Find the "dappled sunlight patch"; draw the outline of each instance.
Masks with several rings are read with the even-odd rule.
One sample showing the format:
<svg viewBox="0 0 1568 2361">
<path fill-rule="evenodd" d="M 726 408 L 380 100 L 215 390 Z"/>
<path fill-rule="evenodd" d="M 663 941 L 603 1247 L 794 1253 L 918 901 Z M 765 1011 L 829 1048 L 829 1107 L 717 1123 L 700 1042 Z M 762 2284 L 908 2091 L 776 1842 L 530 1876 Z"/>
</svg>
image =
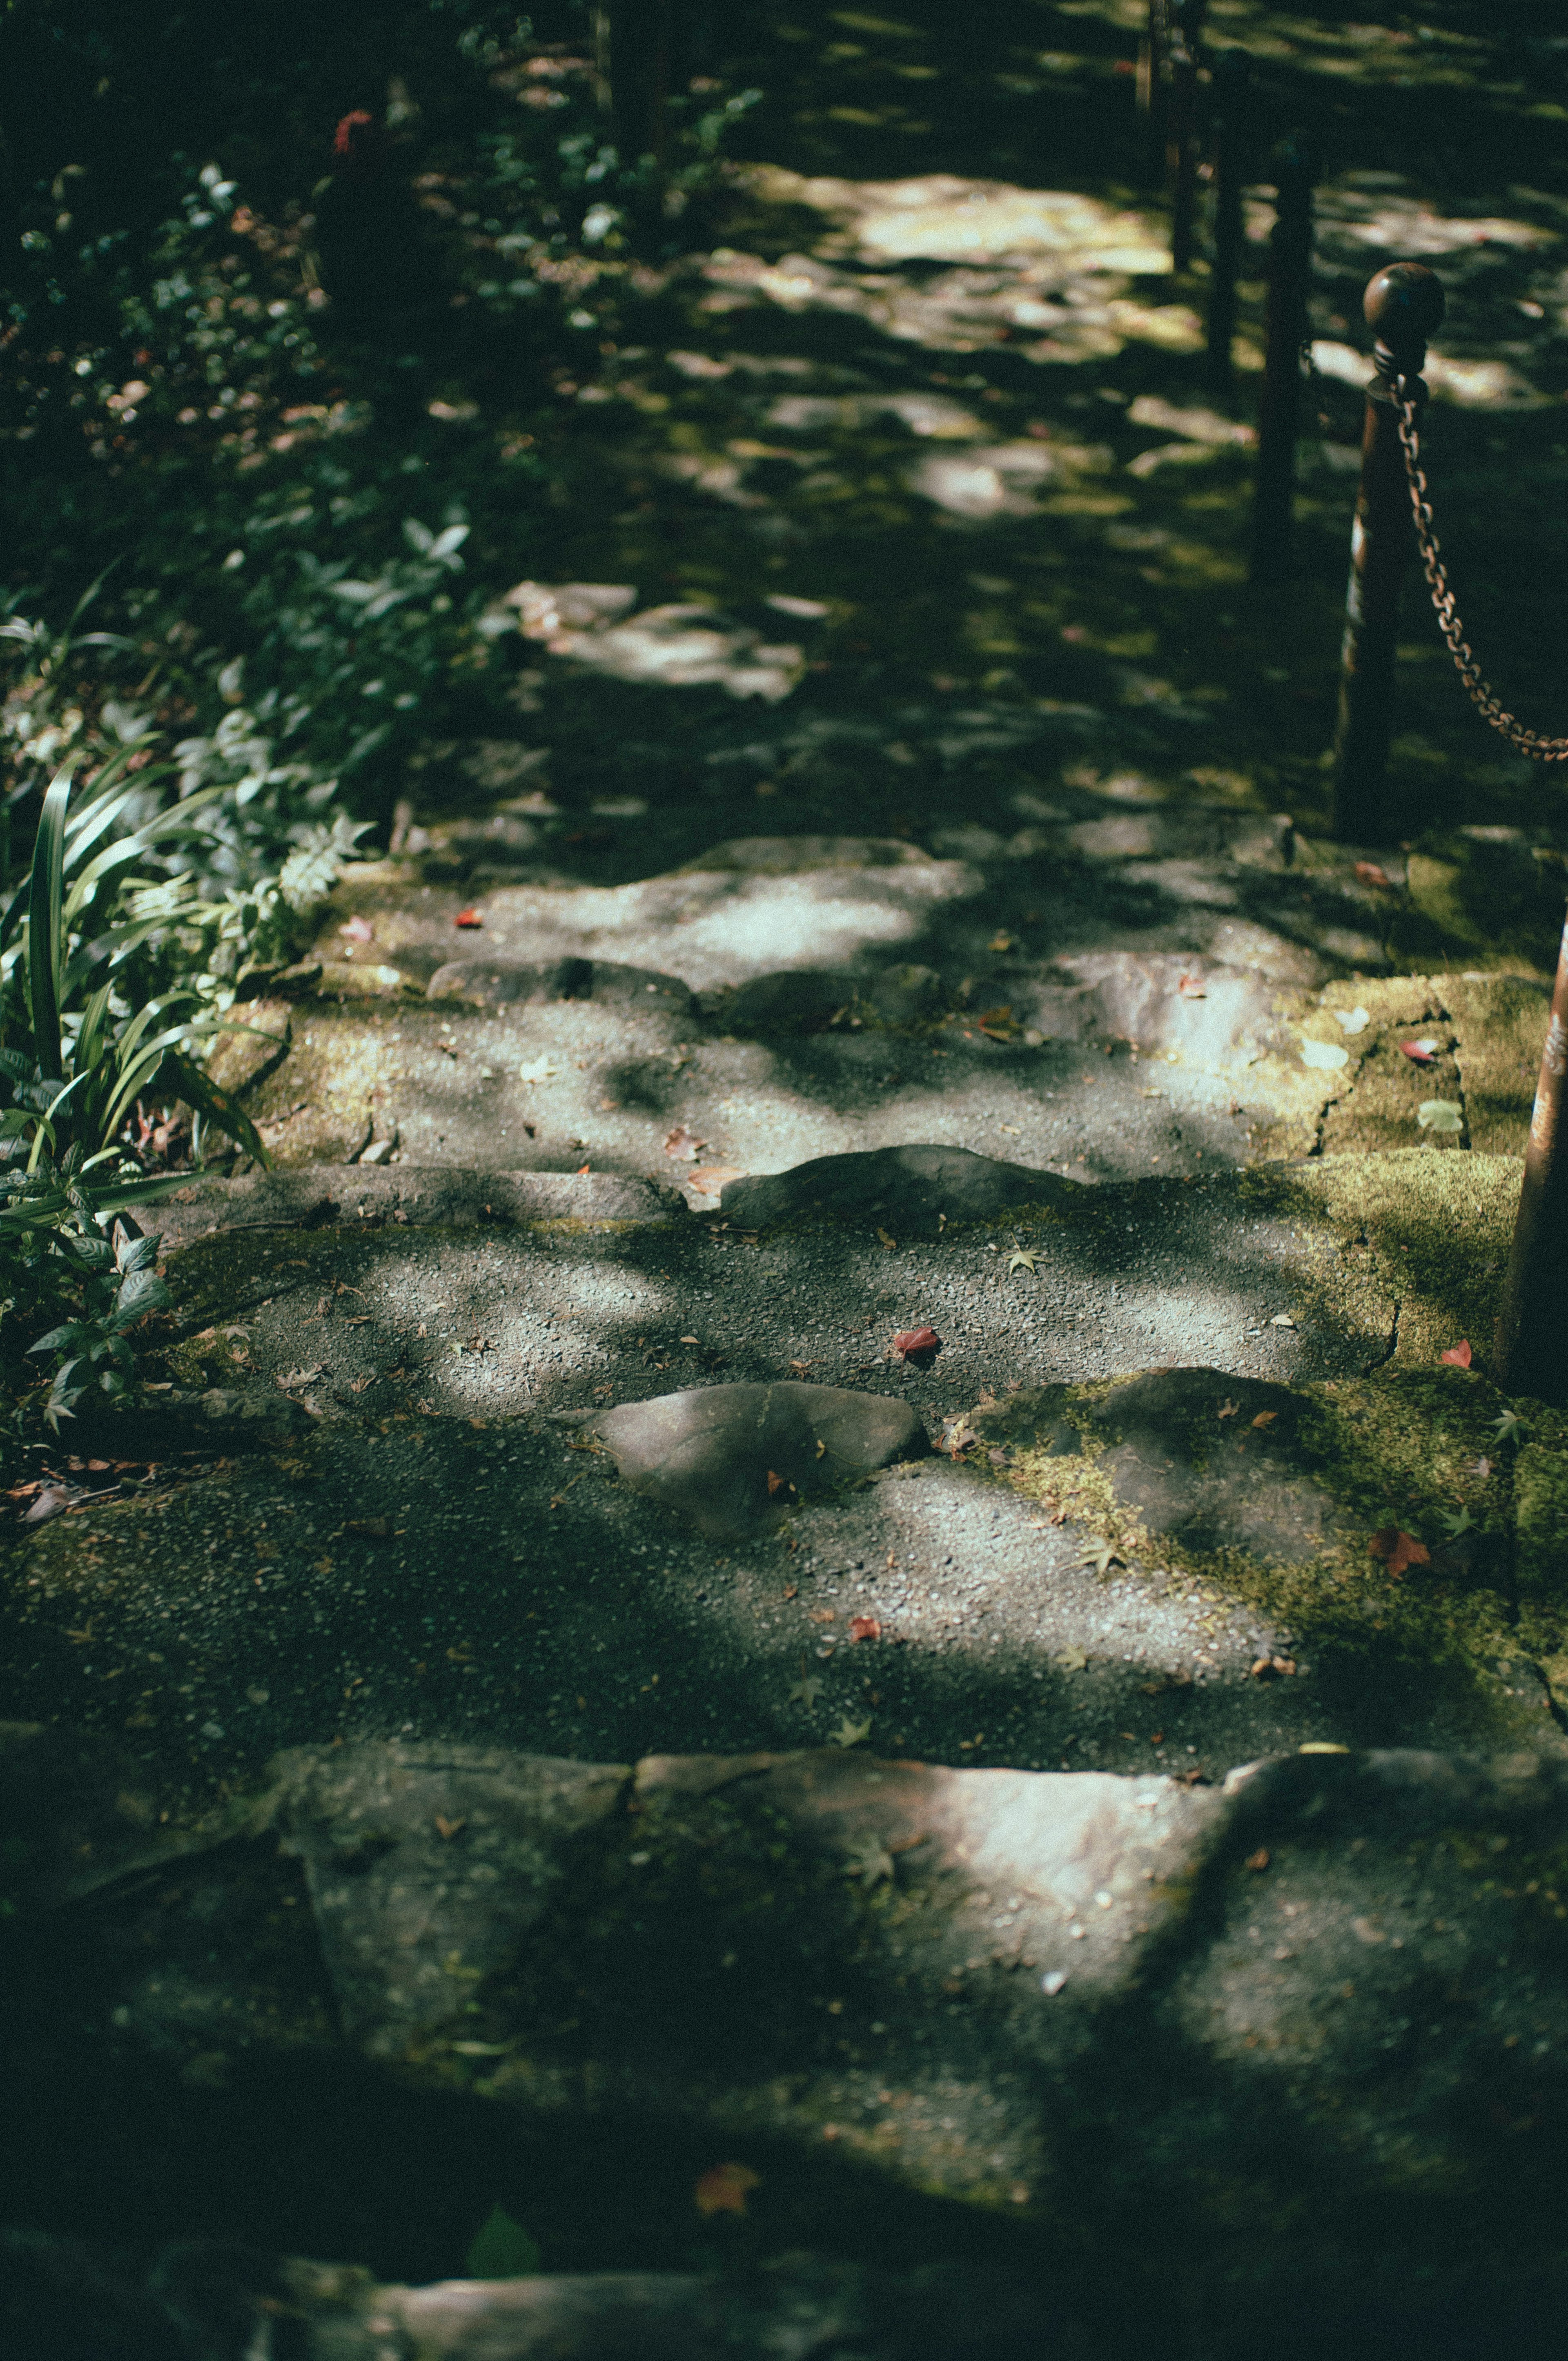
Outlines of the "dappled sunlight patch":
<svg viewBox="0 0 1568 2361">
<path fill-rule="evenodd" d="M 822 177 L 807 179 L 773 166 L 757 166 L 747 173 L 752 186 L 769 202 L 809 205 L 845 225 L 822 251 L 841 251 L 867 260 L 976 260 L 1026 254 L 1047 253 L 1066 266 L 1141 274 L 1169 272 L 1168 241 L 1163 225 L 1153 217 L 1080 193 L 1031 189 L 939 173 L 891 181 L 858 181 Z"/>
</svg>

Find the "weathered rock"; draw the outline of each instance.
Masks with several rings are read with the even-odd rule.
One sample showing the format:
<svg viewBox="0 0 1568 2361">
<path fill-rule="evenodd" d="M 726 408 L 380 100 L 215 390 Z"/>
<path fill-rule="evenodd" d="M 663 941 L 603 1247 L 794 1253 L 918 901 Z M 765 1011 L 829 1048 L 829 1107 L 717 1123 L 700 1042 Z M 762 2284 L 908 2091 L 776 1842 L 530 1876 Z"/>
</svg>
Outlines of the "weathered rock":
<svg viewBox="0 0 1568 2361">
<path fill-rule="evenodd" d="M 214 1386 L 198 1391 L 180 1389 L 145 1396 L 139 1403 L 117 1411 L 83 1405 L 71 1432 L 78 1449 L 155 1461 L 189 1452 L 216 1453 L 276 1448 L 310 1429 L 313 1422 L 307 1410 L 282 1392 Z"/>
<path fill-rule="evenodd" d="M 599 1416 L 594 1428 L 631 1488 L 691 1518 L 702 1532 L 716 1540 L 744 1535 L 795 1501 L 898 1462 L 924 1455 L 930 1446 L 919 1411 L 905 1402 L 825 1386 L 788 1382 L 773 1385 L 732 1384 L 696 1389 L 622 1406 Z"/>
<path fill-rule="evenodd" d="M 687 1207 L 677 1191 L 641 1180 L 611 1174 L 475 1171 L 455 1167 L 407 1167 L 323 1170 L 318 1168 L 247 1174 L 233 1180 L 200 1178 L 157 1207 L 157 1223 L 170 1252 L 214 1232 L 374 1224 L 443 1228 L 558 1221 L 596 1223 L 657 1222 L 684 1219 Z"/>
<path fill-rule="evenodd" d="M 389 1745 L 300 1752 L 161 1877 L 142 1862 L 12 1920 L 13 2007 L 0 2030 L 13 2163 L 25 2172 L 42 2129 L 36 2098 L 116 2079 L 167 2122 L 199 2099 L 208 2116 L 270 2059 L 316 2060 L 328 2113 L 356 2060 L 362 2109 L 420 2092 L 496 2109 L 543 2148 L 527 2174 L 530 2228 L 549 2248 L 591 2192 L 611 2263 L 620 2208 L 690 2207 L 694 2165 L 729 2158 L 755 2169 L 760 2246 L 831 2243 L 873 2206 L 887 2235 L 950 2254 L 965 2213 L 990 2225 L 990 2251 L 1147 2334 L 1179 2317 L 1196 2350 L 1241 2361 L 1268 2314 L 1274 2350 L 1321 2351 L 1325 2321 L 1362 2324 L 1333 2347 L 1370 2356 L 1368 2258 L 1397 2288 L 1508 2296 L 1511 2351 L 1544 2356 L 1552 2345 L 1514 2335 L 1520 2291 L 1543 2333 L 1568 2281 L 1558 2125 L 1568 2102 L 1568 1764 L 1545 1758 L 1313 1753 L 1258 1764 L 1210 1790 L 1160 1779 L 965 1773 L 855 1754 L 647 1759 L 633 1772 L 460 1748 Z M 492 2298 L 477 2288 L 423 2295 L 428 2331 L 468 2334 Z M 57 2031 L 45 2004 L 64 1940 L 93 1963 Z M 515 2315 L 552 2299 L 519 2281 Z"/>
<path fill-rule="evenodd" d="M 297 2361 L 384 2361 L 390 2351 L 447 2361 L 795 2361 L 800 2355 L 852 2351 L 883 2361 L 1048 2361 L 1058 2348 L 1053 2304 L 1015 2274 L 985 2265 L 936 2264 L 904 2274 L 802 2254 L 724 2276 L 627 2271 L 488 2280 L 457 2278 L 428 2285 L 378 2284 L 367 2268 L 267 2255 L 234 2243 L 184 2239 L 146 2262 L 118 2249 L 34 2230 L 0 2229 L 0 2321 L 9 2361 L 236 2361 L 270 2349 L 277 2321 L 286 2319 Z"/>
<path fill-rule="evenodd" d="M 761 1227 L 805 1213 L 928 1232 L 941 1221 L 953 1224 L 987 1221 L 1029 1206 L 1063 1207 L 1082 1194 L 1080 1183 L 959 1148 L 924 1145 L 884 1148 L 813 1159 L 783 1173 L 748 1176 L 727 1185 L 719 1201 L 722 1214 L 741 1227 Z"/>
<path fill-rule="evenodd" d="M 515 959 L 469 959 L 446 962 L 432 978 L 427 992 L 431 1000 L 456 1000 L 485 1008 L 542 1005 L 558 1000 L 592 1001 L 609 1005 L 629 1005 L 642 1013 L 652 1007 L 682 1016 L 693 1012 L 693 994 L 678 978 L 644 969 L 583 958 L 566 958 L 545 965 Z"/>
</svg>

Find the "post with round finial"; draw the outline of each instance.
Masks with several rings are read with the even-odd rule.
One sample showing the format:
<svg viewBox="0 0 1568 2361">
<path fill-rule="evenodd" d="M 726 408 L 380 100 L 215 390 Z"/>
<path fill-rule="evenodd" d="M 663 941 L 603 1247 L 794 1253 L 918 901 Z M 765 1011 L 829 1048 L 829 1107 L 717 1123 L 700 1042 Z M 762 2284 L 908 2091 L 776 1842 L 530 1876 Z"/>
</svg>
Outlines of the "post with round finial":
<svg viewBox="0 0 1568 2361">
<path fill-rule="evenodd" d="M 1437 275 L 1420 264 L 1397 263 L 1376 273 L 1365 291 L 1364 314 L 1375 336 L 1375 377 L 1367 390 L 1360 483 L 1354 519 L 1333 758 L 1333 835 L 1341 840 L 1372 844 L 1387 834 L 1384 787 L 1392 722 L 1395 660 L 1400 586 L 1413 533 L 1399 425 L 1401 402 L 1411 403 L 1418 418 L 1428 391 L 1420 376 L 1428 339 L 1442 320 L 1445 297 Z"/>
<path fill-rule="evenodd" d="M 1236 310 L 1236 285 L 1245 242 L 1243 201 L 1245 138 L 1251 62 L 1246 51 L 1234 48 L 1222 51 L 1213 67 L 1212 92 L 1214 131 L 1214 231 L 1207 334 L 1208 380 L 1212 390 L 1221 395 L 1230 390 Z"/>
<path fill-rule="evenodd" d="M 1194 257 L 1198 154 L 1198 96 L 1205 0 L 1171 0 L 1170 87 L 1167 157 L 1172 204 L 1171 251 L 1173 271 L 1179 275 L 1190 269 Z"/>
<path fill-rule="evenodd" d="M 1306 342 L 1313 235 L 1313 193 L 1322 165 L 1316 143 L 1304 134 L 1286 139 L 1275 153 L 1273 170 L 1277 194 L 1276 219 L 1270 234 L 1266 321 L 1266 362 L 1260 409 L 1252 533 L 1251 577 L 1255 584 L 1278 580 L 1288 572 L 1292 530 L 1296 445 L 1299 418 L 1302 348 Z"/>
</svg>

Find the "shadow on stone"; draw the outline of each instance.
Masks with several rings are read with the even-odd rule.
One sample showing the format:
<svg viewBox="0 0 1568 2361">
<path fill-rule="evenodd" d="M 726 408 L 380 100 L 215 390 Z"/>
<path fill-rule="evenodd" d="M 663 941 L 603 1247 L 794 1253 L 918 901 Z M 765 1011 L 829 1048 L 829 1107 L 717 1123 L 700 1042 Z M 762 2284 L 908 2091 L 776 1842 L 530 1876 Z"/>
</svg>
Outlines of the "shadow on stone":
<svg viewBox="0 0 1568 2361">
<path fill-rule="evenodd" d="M 740 1227 L 763 1227 L 803 1213 L 926 1233 L 943 1224 L 987 1221 L 1025 1207 L 1061 1208 L 1084 1194 L 1081 1184 L 957 1148 L 916 1144 L 816 1159 L 776 1175 L 750 1175 L 727 1185 L 720 1201 L 721 1213 Z"/>
</svg>

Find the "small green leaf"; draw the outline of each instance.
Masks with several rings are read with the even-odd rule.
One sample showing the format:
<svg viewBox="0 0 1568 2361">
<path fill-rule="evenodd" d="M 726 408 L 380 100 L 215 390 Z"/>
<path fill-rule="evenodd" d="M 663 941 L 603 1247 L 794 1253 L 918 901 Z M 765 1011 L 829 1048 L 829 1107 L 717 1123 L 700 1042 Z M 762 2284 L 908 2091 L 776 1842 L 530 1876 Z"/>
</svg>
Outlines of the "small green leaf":
<svg viewBox="0 0 1568 2361">
<path fill-rule="evenodd" d="M 472 2241 L 465 2259 L 465 2270 L 470 2278 L 493 2280 L 530 2277 L 538 2272 L 542 2253 L 532 2235 L 497 2202 Z"/>
<path fill-rule="evenodd" d="M 831 1735 L 833 1744 L 848 1749 L 861 1743 L 869 1737 L 873 1724 L 870 1719 L 859 1723 L 855 1722 L 846 1714 Z"/>
<path fill-rule="evenodd" d="M 813 1708 L 823 1690 L 824 1683 L 820 1678 L 804 1674 L 802 1678 L 788 1691 L 789 1701 L 801 1703 L 808 1709 Z"/>
<path fill-rule="evenodd" d="M 1020 1269 L 1025 1269 L 1032 1273 L 1036 1270 L 1037 1256 L 1034 1251 L 1016 1250 L 1009 1257 L 1006 1268 L 1009 1274 Z"/>
<path fill-rule="evenodd" d="M 1475 1523 L 1467 1506 L 1461 1506 L 1457 1512 L 1446 1512 L 1442 1515 L 1441 1521 L 1452 1535 L 1458 1536 L 1473 1529 Z"/>
<path fill-rule="evenodd" d="M 1463 1107 L 1455 1103 L 1439 1099 L 1422 1102 L 1417 1111 L 1418 1126 L 1440 1135 L 1458 1135 L 1463 1131 L 1464 1119 Z"/>
<path fill-rule="evenodd" d="M 1517 1414 L 1510 1409 L 1505 1409 L 1494 1422 L 1496 1432 L 1500 1442 L 1509 1442 L 1517 1444 L 1523 1432 L 1522 1424 Z"/>
</svg>

